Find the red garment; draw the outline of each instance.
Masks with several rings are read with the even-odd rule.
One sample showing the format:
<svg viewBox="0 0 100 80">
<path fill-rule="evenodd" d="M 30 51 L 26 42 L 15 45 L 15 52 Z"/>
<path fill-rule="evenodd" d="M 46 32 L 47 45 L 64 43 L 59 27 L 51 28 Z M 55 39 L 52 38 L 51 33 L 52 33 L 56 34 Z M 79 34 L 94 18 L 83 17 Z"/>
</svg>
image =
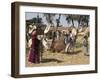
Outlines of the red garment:
<svg viewBox="0 0 100 80">
<path fill-rule="evenodd" d="M 36 34 L 32 34 L 32 42 L 31 49 L 29 51 L 29 56 L 28 61 L 34 63 L 40 63 L 40 59 L 39 48 L 40 41 L 36 38 Z"/>
</svg>

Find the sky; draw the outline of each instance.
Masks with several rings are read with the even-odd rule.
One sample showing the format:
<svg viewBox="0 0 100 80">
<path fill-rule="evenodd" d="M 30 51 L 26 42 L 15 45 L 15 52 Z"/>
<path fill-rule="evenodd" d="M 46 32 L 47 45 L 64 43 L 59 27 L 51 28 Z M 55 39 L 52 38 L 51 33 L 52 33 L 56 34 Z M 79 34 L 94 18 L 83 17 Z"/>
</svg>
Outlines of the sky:
<svg viewBox="0 0 100 80">
<path fill-rule="evenodd" d="M 42 22 L 45 24 L 47 24 L 46 17 L 42 14 L 44 13 L 40 13 L 30 12 L 26 12 L 25 15 L 26 20 L 33 19 L 31 18 L 37 17 L 38 13 L 39 15 L 39 17 L 42 18 Z M 66 20 L 66 17 L 63 15 L 61 15 L 60 24 L 61 25 L 65 27 L 68 27 L 72 25 L 72 23 L 68 24 Z M 56 19 L 59 17 L 58 14 L 54 16 L 53 19 L 54 26 L 56 26 Z M 75 21 L 74 22 L 75 27 L 78 27 L 78 23 L 79 22 Z M 52 13 L 51 12 L 51 14 L 52 14 Z"/>
</svg>

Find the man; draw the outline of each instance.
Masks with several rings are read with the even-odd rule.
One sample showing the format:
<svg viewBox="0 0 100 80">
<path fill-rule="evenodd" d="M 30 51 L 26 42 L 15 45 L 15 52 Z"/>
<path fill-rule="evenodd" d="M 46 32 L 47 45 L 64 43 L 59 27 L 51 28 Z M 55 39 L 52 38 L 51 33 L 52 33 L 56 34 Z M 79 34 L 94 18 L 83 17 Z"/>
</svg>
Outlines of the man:
<svg viewBox="0 0 100 80">
<path fill-rule="evenodd" d="M 88 37 L 85 35 L 83 38 L 82 44 L 83 48 L 82 50 L 83 50 L 84 55 L 89 56 L 88 49 Z"/>
</svg>

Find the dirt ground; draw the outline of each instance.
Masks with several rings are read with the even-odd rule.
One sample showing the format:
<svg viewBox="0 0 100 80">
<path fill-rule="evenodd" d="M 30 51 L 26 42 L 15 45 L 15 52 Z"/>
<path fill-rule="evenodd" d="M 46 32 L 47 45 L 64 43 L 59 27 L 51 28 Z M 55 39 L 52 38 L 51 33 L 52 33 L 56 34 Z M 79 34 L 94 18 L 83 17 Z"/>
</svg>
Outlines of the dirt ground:
<svg viewBox="0 0 100 80">
<path fill-rule="evenodd" d="M 89 64 L 90 61 L 88 60 L 90 60 L 89 56 L 84 55 L 83 51 L 82 50 L 82 46 L 80 46 L 82 40 L 82 36 L 78 36 L 76 43 L 77 41 L 76 45 L 77 43 L 77 47 L 74 48 L 74 52 L 72 53 L 64 53 L 64 51 L 60 52 L 56 52 L 46 51 L 47 50 L 44 51 L 42 56 L 41 61 L 39 64 L 36 64 L 28 62 L 28 55 L 30 54 L 26 54 L 26 67 L 33 67 L 48 66 L 55 66 L 70 65 L 79 65 L 83 64 L 81 65 L 85 64 Z"/>
<path fill-rule="evenodd" d="M 74 65 L 85 64 L 89 64 L 89 56 L 84 55 L 81 48 L 78 49 L 74 51 L 76 52 L 72 53 L 57 53 L 59 52 L 51 53 L 50 51 L 46 51 L 44 52 L 40 63 L 38 64 L 36 64 L 28 62 L 28 53 L 26 56 L 26 67 L 32 67 L 45 66 L 56 66 L 69 65 Z"/>
</svg>

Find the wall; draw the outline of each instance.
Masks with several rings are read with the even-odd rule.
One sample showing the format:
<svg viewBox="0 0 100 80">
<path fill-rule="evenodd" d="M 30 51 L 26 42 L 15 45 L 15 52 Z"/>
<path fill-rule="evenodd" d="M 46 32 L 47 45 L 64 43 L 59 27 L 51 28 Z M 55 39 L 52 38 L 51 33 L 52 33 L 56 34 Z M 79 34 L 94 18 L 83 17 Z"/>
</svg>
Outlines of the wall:
<svg viewBox="0 0 100 80">
<path fill-rule="evenodd" d="M 1 0 L 0 5 L 0 80 L 15 80 L 14 78 L 10 77 L 10 72 L 11 62 L 10 58 L 11 60 L 11 47 L 10 49 L 11 45 L 11 2 L 16 1 L 14 0 Z M 19 80 L 48 80 L 46 79 L 51 80 L 81 80 L 79 79 L 84 80 L 84 79 L 89 80 L 98 80 L 100 79 L 99 75 L 100 77 L 100 70 L 99 68 L 99 73 L 97 74 L 86 74 L 74 75 L 60 76 L 46 77 L 32 78 L 28 78 L 24 79 L 26 78 L 18 79 Z M 98 14 L 100 14 L 100 10 L 99 12 L 100 6 L 99 7 L 100 3 L 99 0 L 30 0 L 30 2 L 35 2 L 48 3 L 63 4 L 67 4 L 82 5 L 94 6 L 98 6 Z M 98 67 L 100 67 L 100 61 L 99 63 L 100 59 L 100 54 L 98 54 L 98 59 L 99 57 L 98 62 Z M 98 34 L 100 34 L 99 30 L 100 30 L 99 28 L 100 22 L 98 25 Z M 100 44 L 100 37 L 98 37 L 98 44 Z M 15 0 L 18 1 L 29 1 L 27 0 Z M 100 20 L 100 16 L 98 16 L 99 20 L 98 18 L 98 23 Z M 98 53 L 100 52 L 100 51 L 99 49 Z M 100 45 L 98 46 L 99 48 L 100 46 Z"/>
</svg>

